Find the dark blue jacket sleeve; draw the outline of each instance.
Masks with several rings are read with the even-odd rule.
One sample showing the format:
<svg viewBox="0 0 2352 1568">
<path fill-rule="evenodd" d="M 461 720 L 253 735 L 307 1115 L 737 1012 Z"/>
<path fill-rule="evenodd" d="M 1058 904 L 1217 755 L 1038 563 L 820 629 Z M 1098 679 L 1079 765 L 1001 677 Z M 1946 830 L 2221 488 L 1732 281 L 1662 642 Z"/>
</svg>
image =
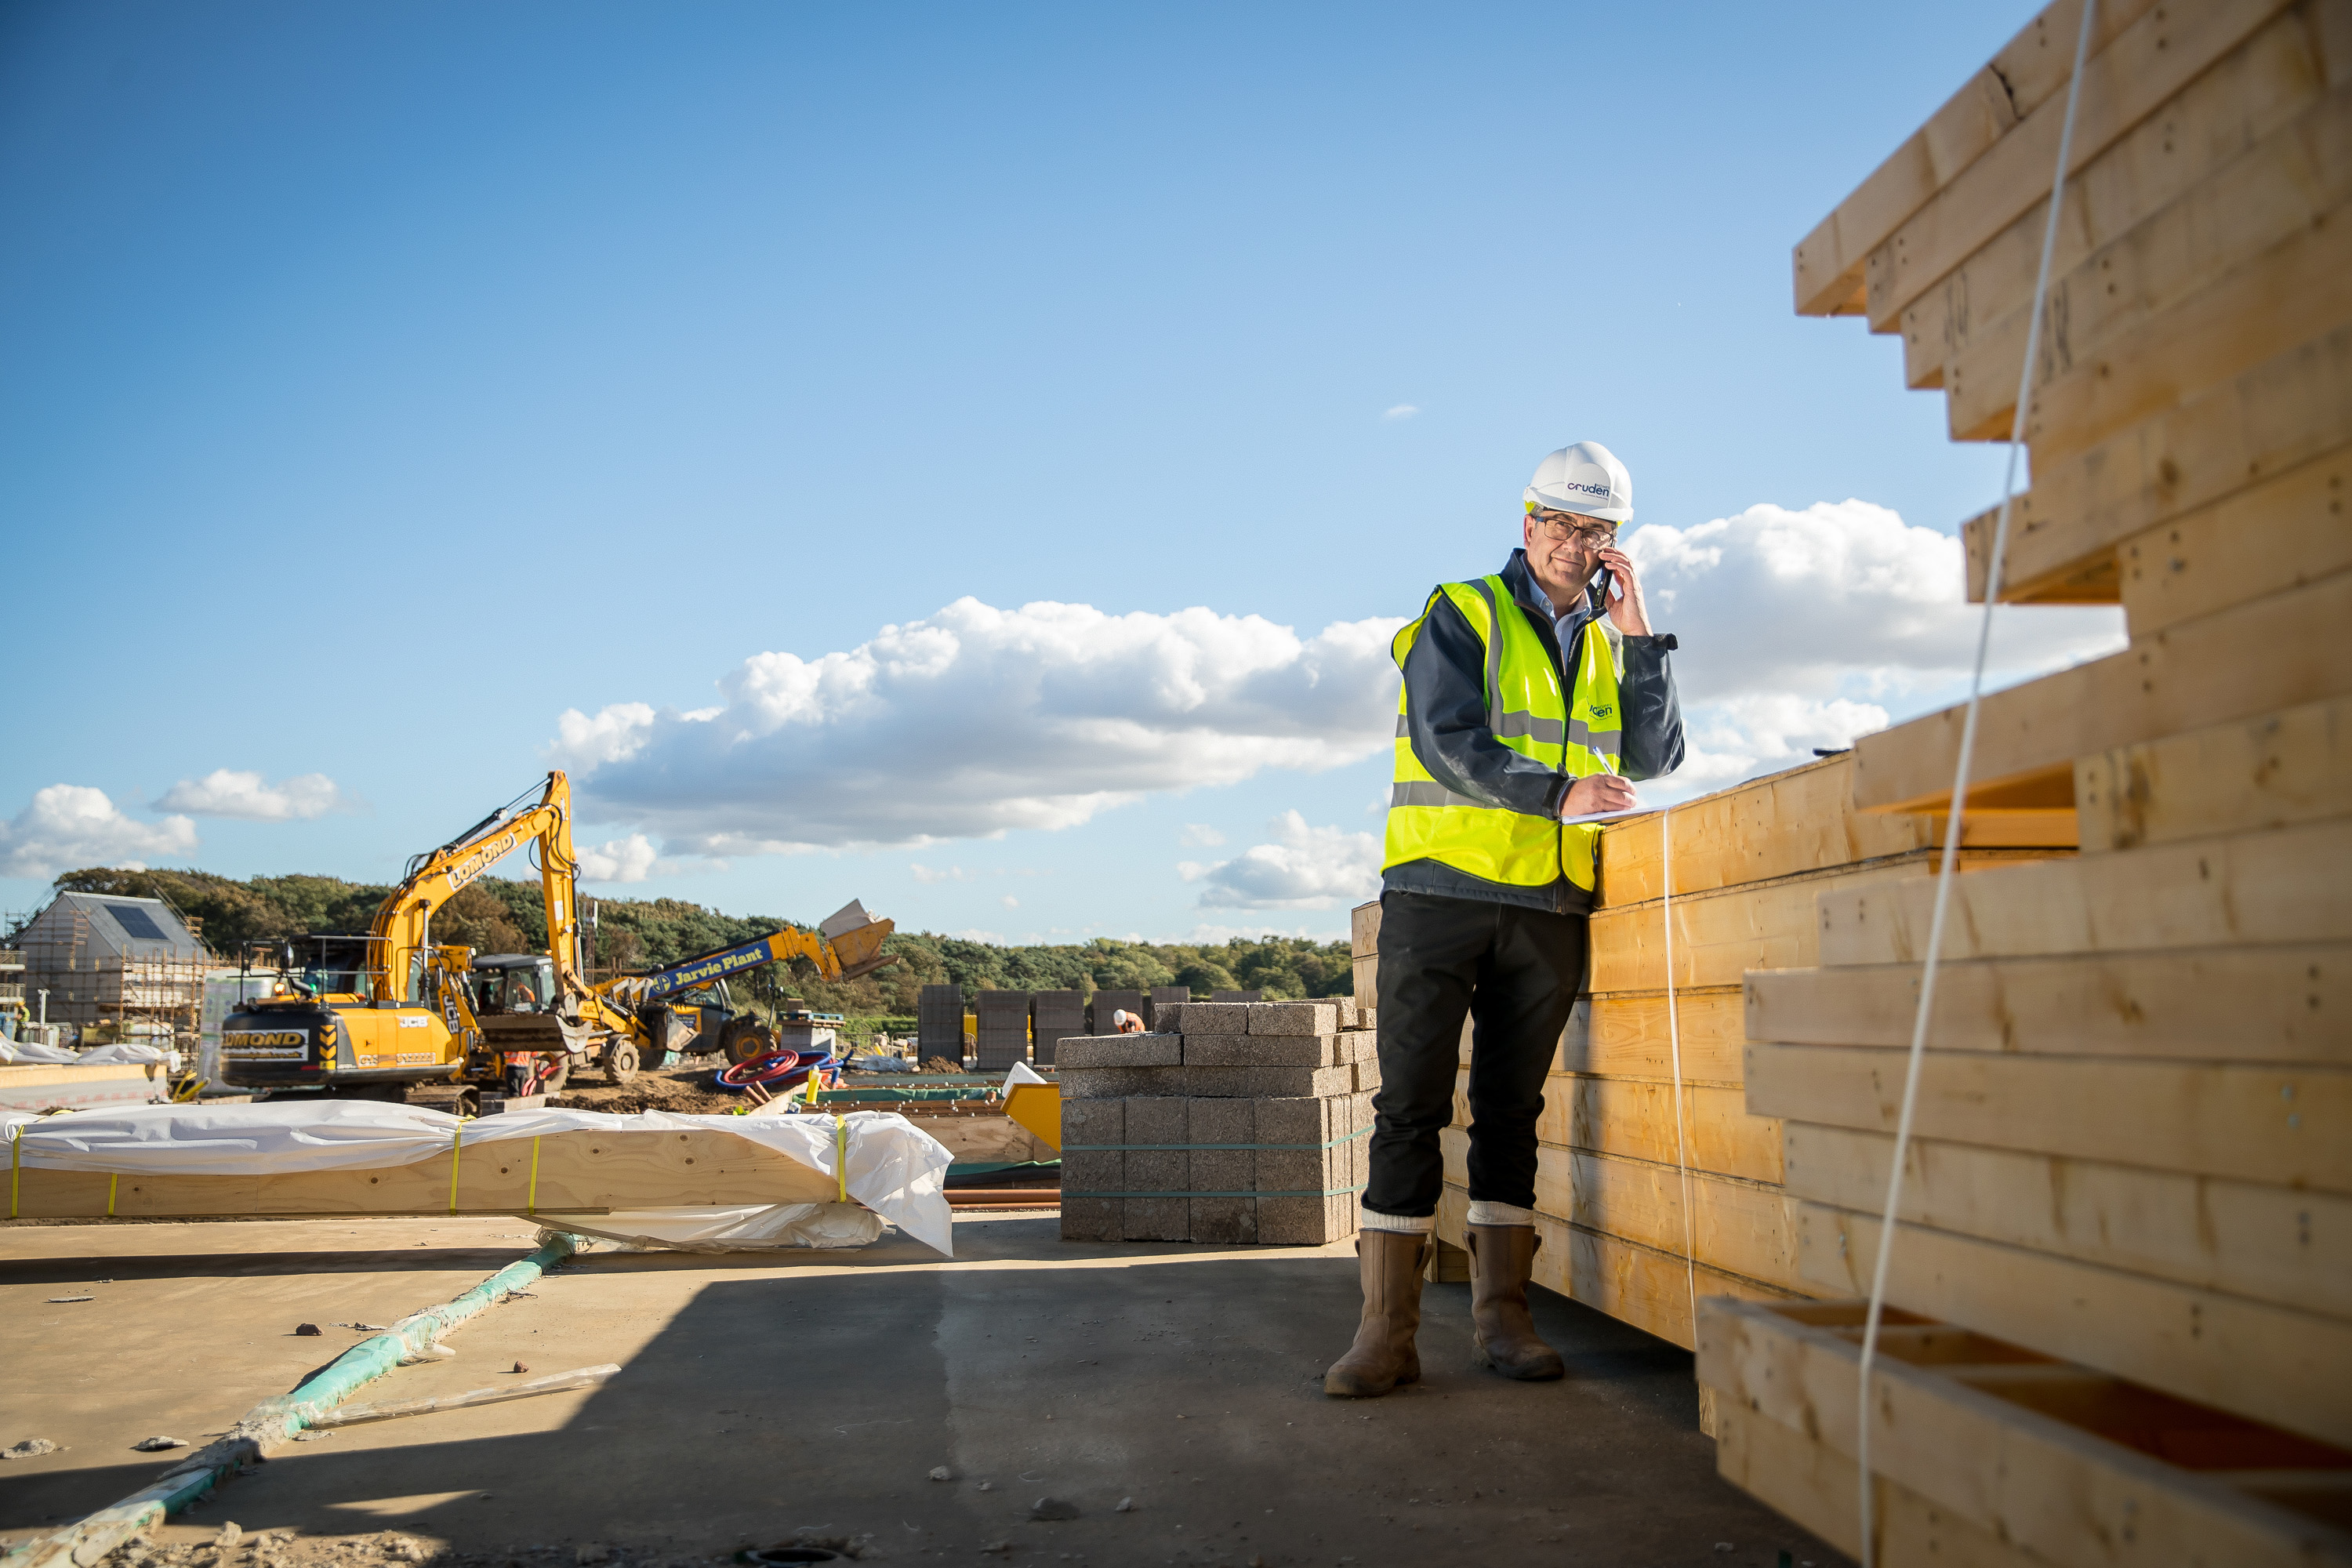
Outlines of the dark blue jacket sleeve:
<svg viewBox="0 0 2352 1568">
<path fill-rule="evenodd" d="M 1572 781 L 1502 743 L 1488 727 L 1484 678 L 1485 645 L 1451 601 L 1440 595 L 1430 610 L 1403 666 L 1409 721 L 1408 737 L 1415 757 L 1432 776 L 1449 789 L 1487 805 L 1528 815 L 1555 816 Z"/>
<path fill-rule="evenodd" d="M 1622 638 L 1622 668 L 1620 679 L 1620 700 L 1623 710 L 1622 769 L 1624 776 L 1635 781 L 1659 778 L 1678 769 L 1685 754 L 1678 697 L 1668 655 L 1677 645 L 1677 639 L 1671 636 L 1628 636 Z"/>
</svg>

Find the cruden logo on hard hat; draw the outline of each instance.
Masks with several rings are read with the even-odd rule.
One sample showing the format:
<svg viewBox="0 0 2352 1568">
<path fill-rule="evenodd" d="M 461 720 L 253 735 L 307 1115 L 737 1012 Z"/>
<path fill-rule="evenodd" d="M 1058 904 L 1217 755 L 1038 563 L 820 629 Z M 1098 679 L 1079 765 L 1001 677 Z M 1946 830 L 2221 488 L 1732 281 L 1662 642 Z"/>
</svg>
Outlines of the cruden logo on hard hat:
<svg viewBox="0 0 2352 1568">
<path fill-rule="evenodd" d="M 1570 511 L 1621 525 L 1631 521 L 1633 510 L 1630 473 L 1607 447 L 1596 442 L 1579 442 L 1549 454 L 1540 463 L 1522 499 L 1529 508 Z"/>
</svg>

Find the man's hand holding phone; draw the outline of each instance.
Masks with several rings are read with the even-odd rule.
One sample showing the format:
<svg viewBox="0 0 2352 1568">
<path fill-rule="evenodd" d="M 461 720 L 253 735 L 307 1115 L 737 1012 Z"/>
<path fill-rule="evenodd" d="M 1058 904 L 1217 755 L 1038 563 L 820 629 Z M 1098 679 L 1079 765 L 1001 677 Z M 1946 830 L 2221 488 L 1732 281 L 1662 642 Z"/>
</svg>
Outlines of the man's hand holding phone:
<svg viewBox="0 0 2352 1568">
<path fill-rule="evenodd" d="M 1633 783 L 1614 774 L 1602 773 L 1586 776 L 1576 780 L 1563 798 L 1559 814 L 1562 818 L 1587 816 L 1605 813 L 1633 810 L 1637 804 Z"/>
</svg>

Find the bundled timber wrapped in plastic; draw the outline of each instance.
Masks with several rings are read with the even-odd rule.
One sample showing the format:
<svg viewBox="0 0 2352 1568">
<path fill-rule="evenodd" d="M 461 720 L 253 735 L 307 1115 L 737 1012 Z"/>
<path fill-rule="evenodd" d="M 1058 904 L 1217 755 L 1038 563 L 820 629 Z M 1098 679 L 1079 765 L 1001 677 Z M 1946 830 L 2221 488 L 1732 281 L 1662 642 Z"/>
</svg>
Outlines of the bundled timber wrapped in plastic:
<svg viewBox="0 0 2352 1568">
<path fill-rule="evenodd" d="M 950 1152 L 903 1117 L 882 1111 L 834 1116 L 718 1116 L 541 1110 L 466 1121 L 424 1107 L 326 1099 L 235 1106 L 165 1105 L 48 1118 L 0 1111 L 0 1138 L 6 1141 L 6 1215 L 13 1218 L 89 1218 L 511 1214 L 591 1234 L 693 1245 L 761 1244 L 807 1217 L 764 1211 L 845 1203 L 861 1205 L 943 1253 L 951 1252 L 951 1217 L 941 1186 Z"/>
<path fill-rule="evenodd" d="M 2131 637 L 2126 650 L 1985 699 L 1967 805 L 2074 812 L 2082 853 L 2060 862 L 1979 869 L 1954 885 L 1886 1291 L 1894 1309 L 2209 1415 L 2213 1426 L 2267 1432 L 2275 1449 L 2352 1445 L 2352 3 L 2172 0 L 2161 6 L 2102 5 L 2086 69 L 2024 424 L 2033 487 L 2017 499 L 2000 573 L 2004 602 L 2121 604 Z M 1746 1109 L 1778 1122 L 1797 1288 L 1820 1296 L 1866 1296 L 1875 1264 L 1935 889 L 1925 878 L 1823 891 L 1816 952 L 1747 977 Z M 1932 172 L 1907 151 L 1799 249 L 1800 310 L 1866 310 L 1874 330 L 1902 332 L 1910 384 L 1944 390 L 1956 438 L 2006 437 L 2015 412 L 2066 82 Z M 1947 812 L 1963 724 L 1958 709 L 1862 738 L 1853 755 L 1853 803 L 1866 815 Z M 2301 1524 L 2200 1561 L 2352 1561 L 2336 1482 L 2273 1496 Z M 2016 1468 L 2030 1422 L 1979 1401 L 1936 1458 L 1982 1496 Z M 1725 1472 L 1801 1519 L 1811 1480 L 1790 1466 L 1733 1457 Z M 1701 1360 L 1720 1405 L 1769 1415 L 1760 1384 L 1725 1356 Z M 2066 64 L 2080 10 L 2059 4 L 2016 42 Z M 1995 512 L 1967 524 L 1973 598 L 1991 582 Z M 2124 1561 L 2105 1545 L 2038 1545 L 2014 1561 Z M 1882 1509 L 1880 1562 L 1926 1560 Z M 1916 1489 L 1920 1476 L 1874 1454 L 1875 1485 Z M 2166 1456 L 2195 1470 L 2287 1468 Z M 1738 1331 L 1789 1342 L 1797 1331 L 1756 1319 Z"/>
</svg>

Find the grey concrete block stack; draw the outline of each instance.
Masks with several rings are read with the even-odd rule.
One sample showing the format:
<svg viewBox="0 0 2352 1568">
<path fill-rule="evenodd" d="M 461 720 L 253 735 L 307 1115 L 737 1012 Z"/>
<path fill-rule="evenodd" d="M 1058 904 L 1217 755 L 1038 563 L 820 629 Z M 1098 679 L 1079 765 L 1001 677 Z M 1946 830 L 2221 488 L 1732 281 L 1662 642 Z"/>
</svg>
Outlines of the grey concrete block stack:
<svg viewBox="0 0 2352 1568">
<path fill-rule="evenodd" d="M 1040 990 L 1031 994 L 1034 1048 L 1032 1059 L 1040 1067 L 1055 1065 L 1057 1042 L 1064 1037 L 1082 1036 L 1087 1032 L 1086 1000 L 1082 991 L 1073 990 Z"/>
<path fill-rule="evenodd" d="M 1293 1003 L 1193 1003 L 1159 1008 L 1155 1033 L 1065 1039 L 1057 1056 L 1063 1104 L 1062 1235 L 1066 1241 L 1154 1240 L 1223 1244 L 1318 1245 L 1353 1234 L 1366 1170 L 1372 1091 L 1378 1088 L 1377 1038 L 1350 1000 Z"/>
</svg>

